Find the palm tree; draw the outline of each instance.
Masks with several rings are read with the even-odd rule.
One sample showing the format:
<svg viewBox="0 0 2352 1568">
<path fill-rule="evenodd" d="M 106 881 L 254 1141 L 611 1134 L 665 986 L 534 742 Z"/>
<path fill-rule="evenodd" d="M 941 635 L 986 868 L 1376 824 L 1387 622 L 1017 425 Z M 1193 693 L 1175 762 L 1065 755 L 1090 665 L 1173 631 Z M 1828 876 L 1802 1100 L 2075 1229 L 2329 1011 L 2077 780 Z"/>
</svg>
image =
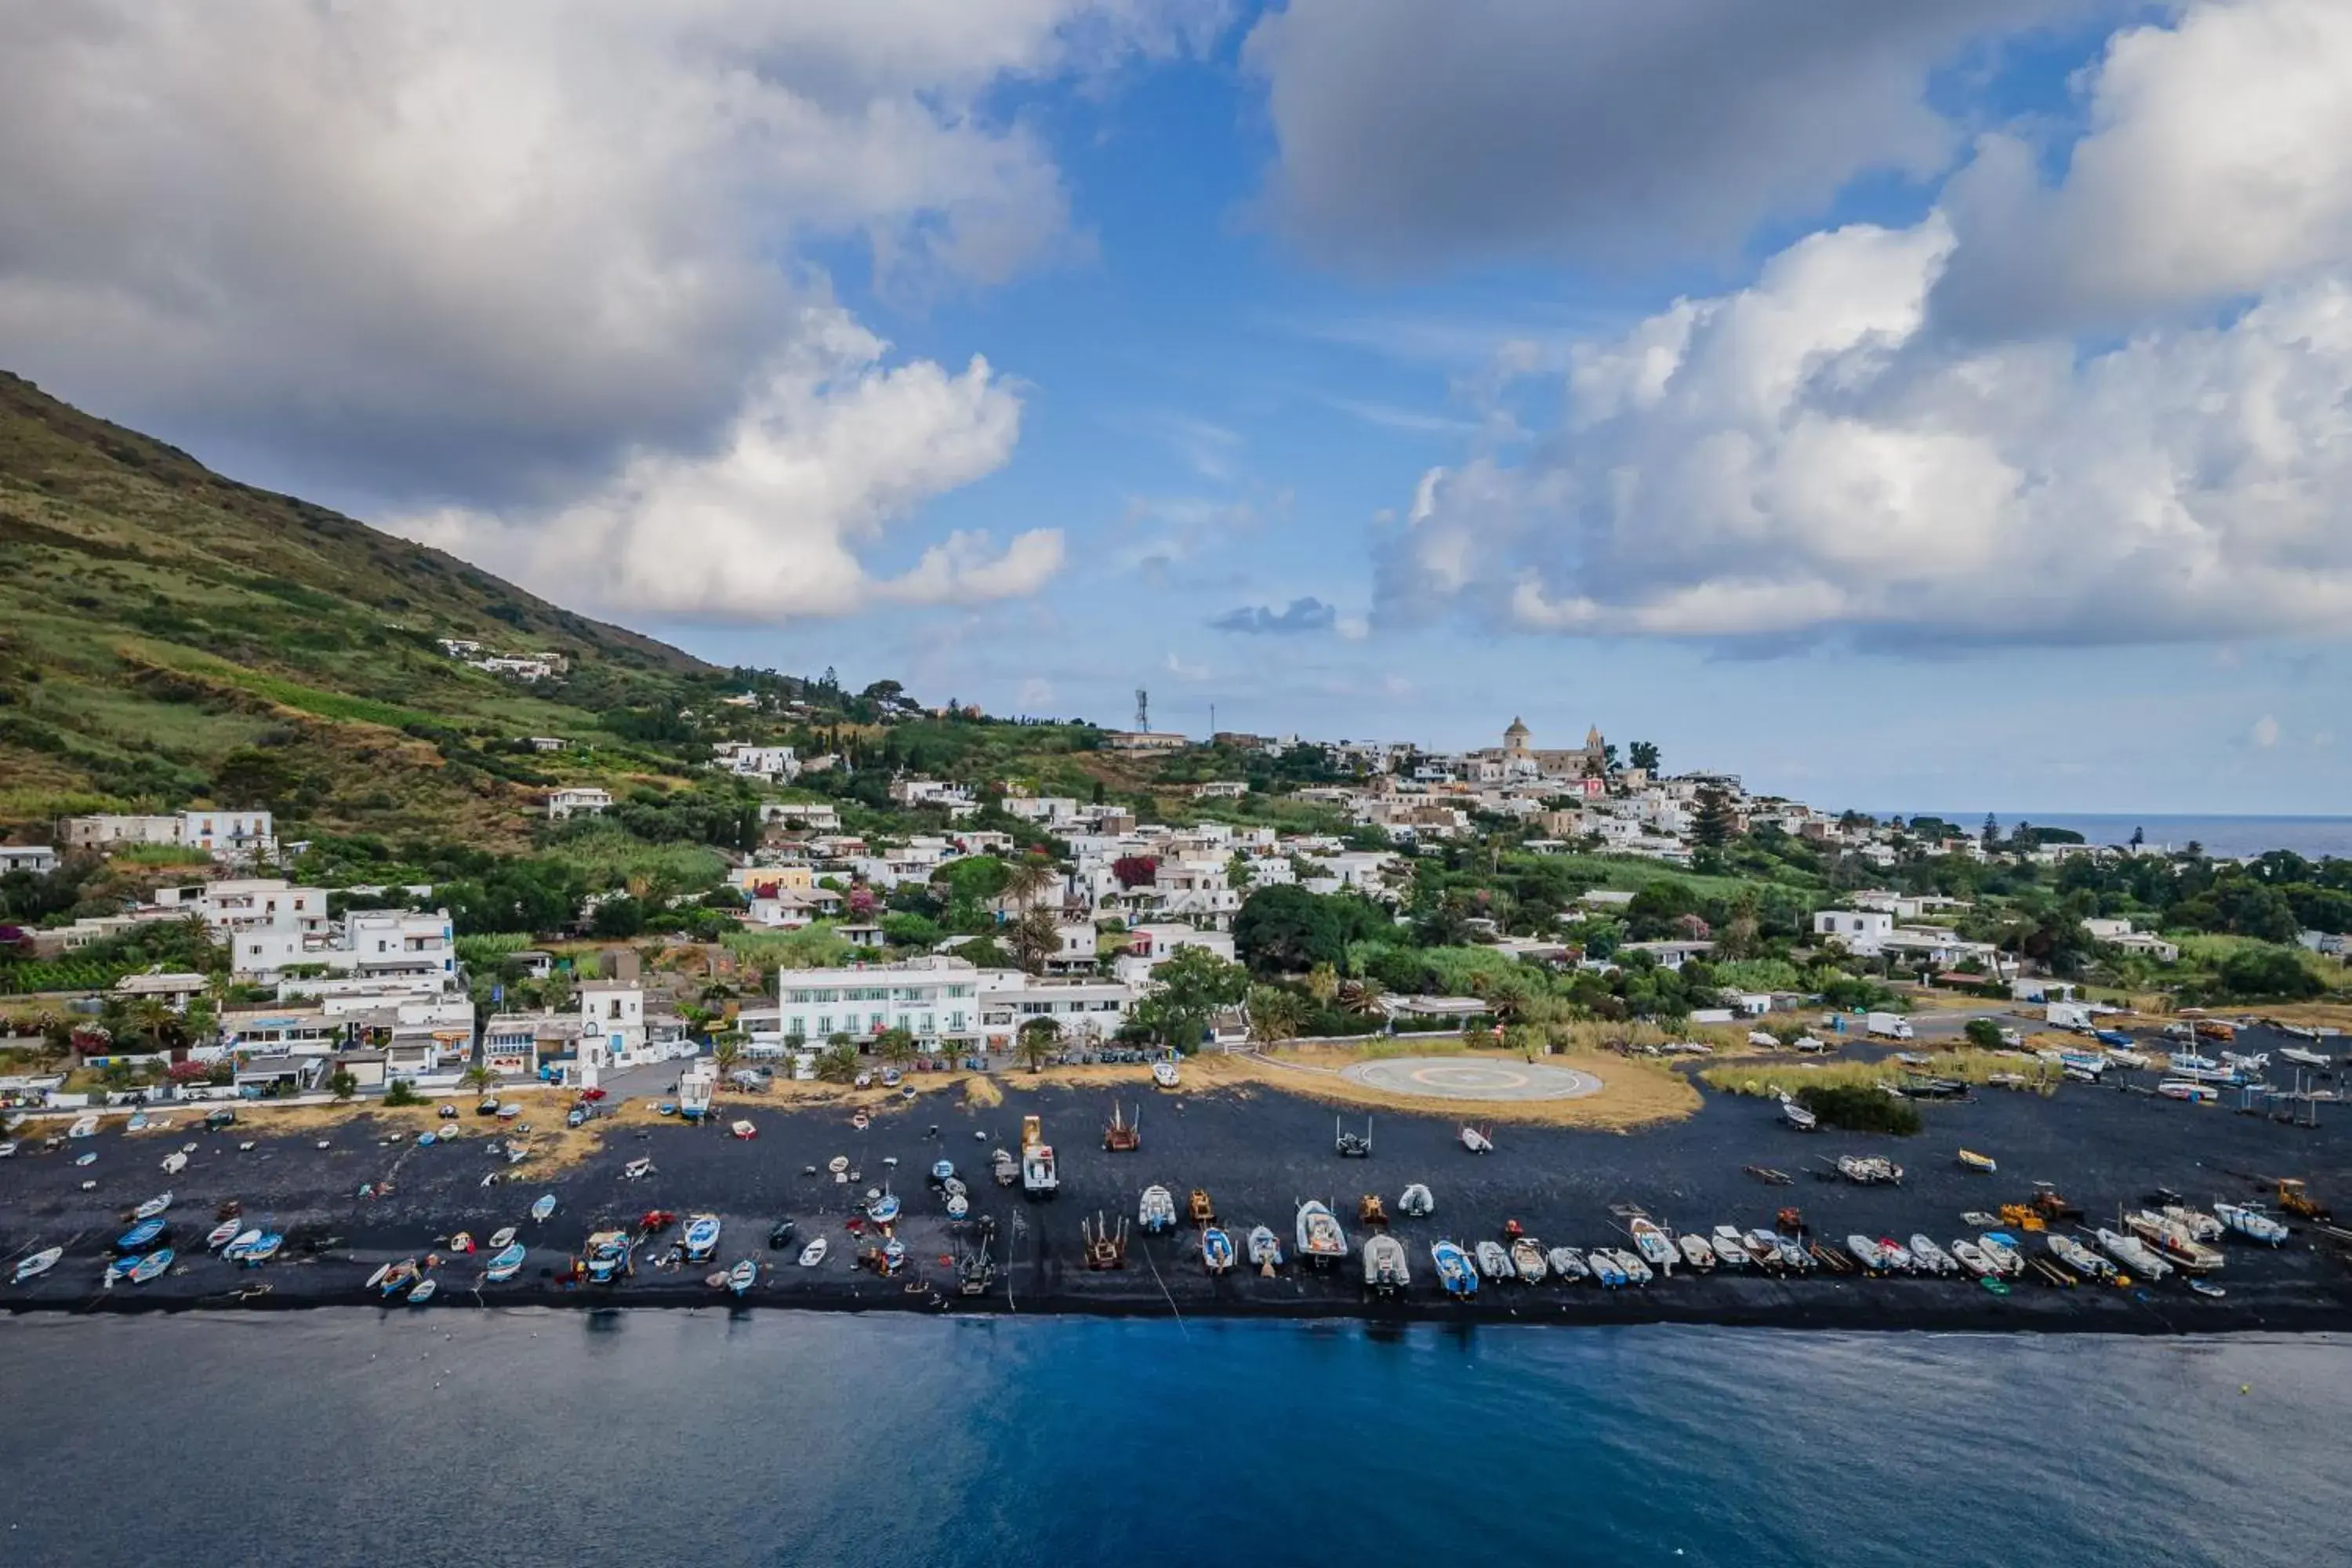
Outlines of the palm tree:
<svg viewBox="0 0 2352 1568">
<path fill-rule="evenodd" d="M 1246 997 L 1249 1035 L 1254 1044 L 1265 1047 L 1296 1037 L 1304 1009 L 1297 994 L 1275 985 L 1251 986 Z"/>
<path fill-rule="evenodd" d="M 1003 889 L 1003 897 L 1009 903 L 1026 908 L 1048 889 L 1057 886 L 1061 880 L 1059 869 L 1049 858 L 1034 856 L 1025 856 L 1008 868 Z"/>
<path fill-rule="evenodd" d="M 1305 986 L 1308 994 L 1321 1006 L 1329 1006 L 1340 990 L 1341 983 L 1335 968 L 1329 963 L 1320 963 L 1311 967 L 1305 979 Z"/>
<path fill-rule="evenodd" d="M 877 1053 L 887 1065 L 902 1068 L 919 1054 L 917 1041 L 911 1033 L 903 1027 L 895 1027 L 886 1030 L 876 1041 Z"/>
<path fill-rule="evenodd" d="M 713 1065 L 721 1082 L 725 1082 L 731 1071 L 740 1059 L 741 1050 L 739 1034 L 731 1030 L 717 1036 L 714 1039 L 712 1053 Z"/>
<path fill-rule="evenodd" d="M 1012 924 L 1005 937 L 1005 944 L 1018 958 L 1024 971 L 1034 973 L 1042 969 L 1045 958 L 1058 952 L 1061 942 L 1059 925 L 1049 910 L 1033 907 Z"/>
<path fill-rule="evenodd" d="M 853 1080 L 860 1069 L 859 1057 L 856 1047 L 845 1037 L 835 1036 L 832 1044 L 819 1055 L 814 1068 L 815 1075 L 820 1080 L 834 1083 L 846 1083 Z"/>
<path fill-rule="evenodd" d="M 1025 1065 L 1034 1073 L 1041 1070 L 1058 1045 L 1062 1026 L 1049 1016 L 1028 1019 L 1020 1026 L 1017 1038 L 1018 1053 Z"/>
<path fill-rule="evenodd" d="M 1350 1015 L 1368 1017 L 1384 1015 L 1387 993 L 1378 982 L 1369 978 L 1348 981 L 1339 990 L 1339 998 L 1340 1006 Z"/>
<path fill-rule="evenodd" d="M 495 1080 L 495 1075 L 483 1064 L 478 1063 L 469 1067 L 462 1076 L 461 1079 L 468 1089 L 478 1094 L 486 1091 Z"/>
<path fill-rule="evenodd" d="M 140 997 L 131 1005 L 131 1016 L 140 1031 L 147 1037 L 152 1047 L 159 1052 L 164 1048 L 164 1035 L 173 1020 L 173 1010 L 159 996 L 149 995 Z"/>
</svg>

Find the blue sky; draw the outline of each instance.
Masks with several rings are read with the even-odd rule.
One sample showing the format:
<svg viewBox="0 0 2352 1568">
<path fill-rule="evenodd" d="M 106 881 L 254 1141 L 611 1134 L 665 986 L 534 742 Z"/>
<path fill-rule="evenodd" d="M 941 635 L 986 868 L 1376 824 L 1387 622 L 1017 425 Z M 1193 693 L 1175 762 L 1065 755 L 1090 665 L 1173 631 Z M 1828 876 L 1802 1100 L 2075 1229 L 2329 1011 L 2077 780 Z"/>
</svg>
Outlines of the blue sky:
<svg viewBox="0 0 2352 1568">
<path fill-rule="evenodd" d="M 905 682 L 922 698 L 1123 723 L 1141 685 L 1160 726 L 1485 744 L 1516 714 L 1552 739 L 1603 730 L 1822 804 L 2038 811 L 2329 811 L 2347 798 L 2340 635 L 2351 611 L 2352 127 L 2339 104 L 2352 25 L 2326 1 L 1831 0 L 1777 20 L 1731 0 L 1554 5 L 1030 0 L 837 7 L 706 0 L 691 19 L 523 5 L 497 28 L 457 6 L 380 17 L 280 14 L 266 52 L 174 5 L 110 7 L 84 37 L 23 37 L 0 115 L 101 123 L 65 169 L 20 169 L 0 212 L 0 362 L 247 477 L 331 502 L 716 659 Z M 73 192 L 143 189 L 161 167 L 187 195 L 141 213 L 144 247 Z M 208 214 L 301 214 L 245 251 Z"/>
</svg>

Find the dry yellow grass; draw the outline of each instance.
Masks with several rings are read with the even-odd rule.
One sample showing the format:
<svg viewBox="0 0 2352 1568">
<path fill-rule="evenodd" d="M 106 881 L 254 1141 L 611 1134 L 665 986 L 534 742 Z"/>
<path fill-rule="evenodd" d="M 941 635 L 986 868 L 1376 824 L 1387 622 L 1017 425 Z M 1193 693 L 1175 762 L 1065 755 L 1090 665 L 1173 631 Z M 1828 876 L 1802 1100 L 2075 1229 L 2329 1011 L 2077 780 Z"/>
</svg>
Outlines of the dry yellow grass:
<svg viewBox="0 0 2352 1568">
<path fill-rule="evenodd" d="M 1742 1062 L 1709 1067 L 1698 1076 L 1711 1087 L 1730 1093 L 1765 1097 L 1811 1087 L 1872 1087 L 1897 1082 L 1909 1069 L 1897 1062 L 1822 1061 L 1791 1057 L 1770 1064 Z M 1979 1085 L 1997 1074 L 2019 1074 L 2039 1088 L 2055 1084 L 2061 1076 L 2057 1068 L 2014 1054 L 1966 1049 L 1937 1053 L 1928 1073 Z"/>
<path fill-rule="evenodd" d="M 1338 1077 L 1338 1069 L 1371 1056 L 1328 1045 L 1286 1050 L 1274 1060 L 1242 1055 L 1221 1058 L 1241 1080 L 1335 1105 L 1451 1117 L 1474 1121 L 1625 1131 L 1689 1116 L 1700 1107 L 1700 1096 L 1685 1075 L 1661 1062 L 1574 1049 L 1539 1058 L 1544 1065 L 1564 1066 L 1592 1074 L 1605 1087 L 1584 1099 L 1544 1101 L 1486 1101 L 1402 1096 Z M 1443 1053 L 1515 1063 L 1526 1060 L 1517 1053 L 1496 1050 Z M 1185 1068 L 1189 1077 L 1202 1063 L 1198 1060 Z"/>
</svg>

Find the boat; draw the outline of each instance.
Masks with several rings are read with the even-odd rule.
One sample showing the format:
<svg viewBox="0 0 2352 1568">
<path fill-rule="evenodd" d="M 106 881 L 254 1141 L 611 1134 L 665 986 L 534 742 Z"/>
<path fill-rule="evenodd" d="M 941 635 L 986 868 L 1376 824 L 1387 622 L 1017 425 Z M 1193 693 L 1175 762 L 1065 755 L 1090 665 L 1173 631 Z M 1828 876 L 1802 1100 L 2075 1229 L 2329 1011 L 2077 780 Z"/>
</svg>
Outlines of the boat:
<svg viewBox="0 0 2352 1568">
<path fill-rule="evenodd" d="M 140 1204 L 133 1211 L 133 1218 L 140 1220 L 153 1218 L 162 1215 L 170 1208 L 174 1195 L 170 1191 L 166 1191 Z"/>
<path fill-rule="evenodd" d="M 1270 1273 L 1282 1263 L 1283 1258 L 1276 1236 L 1269 1227 L 1261 1225 L 1252 1228 L 1246 1237 L 1245 1246 L 1247 1260 L 1263 1272 Z"/>
<path fill-rule="evenodd" d="M 1460 1128 L 1459 1138 L 1465 1150 L 1475 1154 L 1491 1153 L 1495 1147 L 1491 1134 L 1486 1131 L 1465 1123 Z"/>
<path fill-rule="evenodd" d="M 1817 1260 L 1799 1240 L 1787 1236 L 1779 1236 L 1775 1241 L 1782 1268 L 1799 1273 L 1810 1273 L 1819 1267 Z"/>
<path fill-rule="evenodd" d="M 1717 1266 L 1717 1258 L 1706 1237 L 1692 1233 L 1685 1233 L 1677 1237 L 1677 1245 L 1686 1262 L 1694 1268 L 1702 1272 L 1710 1271 Z"/>
<path fill-rule="evenodd" d="M 460 1230 L 450 1237 L 447 1246 L 450 1251 L 456 1254 L 472 1254 L 476 1249 L 476 1242 L 470 1232 Z"/>
<path fill-rule="evenodd" d="M 2117 1271 L 2114 1264 L 2072 1237 L 2055 1233 L 2045 1235 L 2045 1246 L 2060 1263 L 2075 1273 L 2096 1282 L 2108 1283 L 2116 1279 Z"/>
<path fill-rule="evenodd" d="M 934 1163 L 929 1171 L 929 1179 L 932 1184 L 943 1186 L 956 1176 L 953 1163 L 943 1158 Z"/>
<path fill-rule="evenodd" d="M 1581 1252 L 1570 1247 L 1555 1247 L 1547 1251 L 1546 1259 L 1553 1275 L 1563 1282 L 1585 1281 L 1591 1278 L 1591 1271 Z"/>
<path fill-rule="evenodd" d="M 2157 1085 L 2156 1093 L 2164 1098 L 2186 1102 L 2203 1103 L 2219 1102 L 2220 1089 L 2211 1084 L 2179 1079 L 2168 1079 Z"/>
<path fill-rule="evenodd" d="M 2005 1278 L 2022 1273 L 2024 1262 L 2014 1238 L 2002 1232 L 1987 1232 L 1978 1237 L 1978 1247 L 1990 1265 L 1994 1274 Z"/>
<path fill-rule="evenodd" d="M 1051 1145 L 1030 1136 L 1030 1128 L 1024 1124 L 1024 1140 L 1019 1168 L 1020 1178 L 1024 1193 L 1034 1197 L 1051 1196 L 1058 1191 L 1059 1182 L 1055 1154 Z"/>
<path fill-rule="evenodd" d="M 1888 1237 L 1881 1237 L 1878 1244 L 1884 1265 L 1889 1271 L 1907 1274 L 1918 1271 L 1917 1260 L 1906 1247 Z"/>
<path fill-rule="evenodd" d="M 2289 1235 L 2288 1227 L 2279 1220 L 2250 1205 L 2217 1202 L 2212 1212 L 2229 1232 L 2252 1241 L 2274 1247 L 2284 1244 Z"/>
<path fill-rule="evenodd" d="M 418 1265 L 414 1258 L 403 1259 L 391 1265 L 387 1269 L 380 1271 L 382 1295 L 387 1298 L 397 1294 L 418 1276 Z"/>
<path fill-rule="evenodd" d="M 624 1165 L 623 1177 L 628 1180 L 641 1180 L 654 1170 L 650 1156 L 632 1159 Z"/>
<path fill-rule="evenodd" d="M 130 1271 L 128 1277 L 134 1285 L 144 1285 L 162 1276 L 171 1268 L 175 1256 L 173 1248 L 165 1247 L 142 1257 Z"/>
<path fill-rule="evenodd" d="M 787 1216 L 778 1219 L 772 1226 L 767 1238 L 767 1246 L 770 1250 L 785 1250 L 795 1237 L 797 1227 L 795 1222 Z"/>
<path fill-rule="evenodd" d="M 407 1300 L 410 1306 L 420 1306 L 430 1300 L 437 1293 L 438 1284 L 437 1279 L 428 1277 L 418 1281 L 408 1294 Z"/>
<path fill-rule="evenodd" d="M 95 1163 L 97 1157 L 96 1152 L 92 1151 L 78 1155 L 73 1163 L 78 1167 L 86 1167 Z"/>
<path fill-rule="evenodd" d="M 1544 1249 L 1535 1237 L 1523 1237 L 1512 1242 L 1509 1251 L 1510 1261 L 1518 1281 L 1525 1284 L 1539 1284 L 1549 1276 L 1549 1270 Z"/>
<path fill-rule="evenodd" d="M 517 1227 L 508 1226 L 498 1230 L 489 1237 L 488 1246 L 494 1252 L 502 1250 L 517 1239 Z"/>
<path fill-rule="evenodd" d="M 716 1215 L 705 1213 L 690 1215 L 684 1234 L 683 1242 L 687 1261 L 697 1263 L 707 1260 L 716 1249 L 720 1235 L 721 1222 Z"/>
<path fill-rule="evenodd" d="M 159 1216 L 151 1216 L 139 1221 L 116 1239 L 116 1250 L 128 1253 L 142 1251 L 162 1238 L 166 1228 L 166 1222 Z"/>
<path fill-rule="evenodd" d="M 1950 1244 L 1949 1254 L 1968 1274 L 1981 1277 L 1995 1277 L 1999 1271 L 1991 1260 L 1972 1239 L 1958 1238 Z"/>
<path fill-rule="evenodd" d="M 1449 1297 L 1467 1299 L 1475 1296 L 1479 1284 L 1479 1277 L 1469 1258 L 1459 1245 L 1451 1240 L 1440 1239 L 1431 1245 L 1432 1260 L 1442 1288 Z"/>
<path fill-rule="evenodd" d="M 1847 1180 L 1857 1184 L 1900 1184 L 1903 1178 L 1902 1167 L 1884 1156 L 1841 1155 L 1835 1163 L 1838 1173 Z"/>
<path fill-rule="evenodd" d="M 827 1239 L 822 1236 L 813 1239 L 801 1251 L 798 1258 L 798 1266 L 803 1268 L 815 1268 L 824 1260 L 828 1248 Z"/>
<path fill-rule="evenodd" d="M 1180 1082 L 1178 1070 L 1174 1061 L 1164 1059 L 1152 1063 L 1151 1073 L 1156 1084 L 1162 1089 L 1172 1089 L 1178 1088 Z"/>
<path fill-rule="evenodd" d="M 2173 1272 L 2172 1266 L 2136 1237 L 2102 1227 L 2094 1232 L 2101 1250 L 2123 1268 L 2152 1280 L 2163 1279 Z"/>
<path fill-rule="evenodd" d="M 963 1193 L 951 1193 L 947 1196 L 945 1206 L 946 1215 L 952 1220 L 961 1220 L 967 1217 L 970 1212 L 970 1200 Z"/>
<path fill-rule="evenodd" d="M 1498 1281 L 1511 1277 L 1514 1273 L 1508 1252 L 1500 1242 L 1489 1239 L 1477 1242 L 1475 1250 L 1475 1258 L 1478 1271 L 1484 1279 Z"/>
<path fill-rule="evenodd" d="M 2185 1228 L 2189 1236 L 2198 1241 L 2211 1241 L 2221 1239 L 2225 1228 L 2216 1215 L 2183 1204 L 2168 1203 L 2160 1206 L 2159 1212 L 2168 1220 Z"/>
<path fill-rule="evenodd" d="M 1409 1268 L 1404 1246 L 1395 1237 L 1385 1234 L 1375 1234 L 1366 1239 L 1360 1253 L 1365 1289 L 1376 1294 L 1392 1294 L 1404 1289 L 1409 1285 Z"/>
<path fill-rule="evenodd" d="M 588 1279 L 593 1284 L 610 1284 L 630 1272 L 634 1242 L 627 1232 L 615 1229 L 597 1232 L 589 1237 L 583 1258 Z"/>
<path fill-rule="evenodd" d="M 502 1283 L 513 1279 L 522 1268 L 526 1256 L 526 1247 L 517 1241 L 496 1252 L 487 1264 L 485 1277 L 487 1281 L 493 1284 Z"/>
<path fill-rule="evenodd" d="M 1736 1228 L 1728 1224 L 1722 1224 L 1716 1226 L 1707 1240 L 1720 1263 L 1735 1268 L 1744 1268 L 1752 1260 Z"/>
<path fill-rule="evenodd" d="M 100 1118 L 94 1114 L 86 1114 L 76 1119 L 68 1129 L 67 1136 L 70 1139 L 84 1139 L 94 1135 L 100 1128 Z"/>
<path fill-rule="evenodd" d="M 1886 1268 L 1888 1265 L 1877 1243 L 1860 1234 L 1848 1235 L 1845 1240 L 1845 1248 L 1866 1273 L 1877 1273 Z"/>
<path fill-rule="evenodd" d="M 886 1226 L 895 1223 L 902 1210 L 901 1199 L 886 1190 L 882 1194 L 869 1201 L 866 1209 L 867 1220 L 877 1226 Z"/>
<path fill-rule="evenodd" d="M 1778 1237 L 1771 1233 L 1759 1228 L 1752 1228 L 1743 1234 L 1741 1238 L 1753 1261 L 1760 1268 L 1770 1269 L 1779 1268 L 1782 1260 Z"/>
<path fill-rule="evenodd" d="M 14 1140 L 0 1140 L 0 1158 L 13 1158 L 18 1151 L 18 1142 Z"/>
<path fill-rule="evenodd" d="M 1649 1266 L 1637 1255 L 1620 1248 L 1611 1249 L 1611 1256 L 1631 1284 L 1637 1286 L 1648 1285 L 1654 1277 Z"/>
<path fill-rule="evenodd" d="M 736 1139 L 748 1141 L 756 1137 L 757 1131 L 756 1126 L 750 1121 L 738 1119 L 730 1124 L 730 1134 Z"/>
<path fill-rule="evenodd" d="M 1628 1281 L 1626 1272 L 1612 1252 L 1604 1248 L 1591 1248 L 1585 1254 L 1589 1269 L 1596 1282 L 1606 1288 L 1613 1289 L 1624 1286 Z"/>
<path fill-rule="evenodd" d="M 552 1193 L 543 1194 L 533 1202 L 529 1210 L 530 1217 L 535 1222 L 543 1223 L 554 1214 L 558 1202 Z"/>
<path fill-rule="evenodd" d="M 1647 1217 L 1636 1216 L 1628 1221 L 1628 1230 L 1641 1257 L 1662 1273 L 1670 1273 L 1680 1256 L 1673 1241 L 1662 1228 Z"/>
<path fill-rule="evenodd" d="M 1802 1132 L 1815 1131 L 1819 1126 L 1816 1114 L 1784 1094 L 1779 1100 L 1780 1113 L 1784 1122 L 1794 1130 Z"/>
<path fill-rule="evenodd" d="M 2329 1070 L 2336 1065 L 2325 1054 L 2299 1047 L 2281 1047 L 2276 1053 L 2283 1060 L 2299 1067 L 2318 1070 Z"/>
<path fill-rule="evenodd" d="M 1202 1232 L 1201 1249 L 1204 1268 L 1213 1275 L 1224 1273 L 1234 1266 L 1234 1249 L 1230 1237 L 1223 1229 L 1212 1226 Z"/>
<path fill-rule="evenodd" d="M 16 1265 L 11 1277 L 11 1284 L 21 1284 L 46 1273 L 63 1258 L 63 1247 L 50 1247 L 21 1259 Z"/>
<path fill-rule="evenodd" d="M 218 1250 L 233 1240 L 243 1227 L 242 1219 L 233 1217 L 218 1224 L 206 1235 L 205 1243 L 208 1250 Z"/>
<path fill-rule="evenodd" d="M 496 1117 L 499 1120 L 509 1121 L 516 1121 L 522 1113 L 523 1108 L 519 1101 L 504 1101 L 499 1103 L 495 1112 Z"/>
<path fill-rule="evenodd" d="M 758 1266 L 752 1258 L 741 1258 L 727 1271 L 727 1286 L 732 1294 L 740 1297 L 757 1281 Z"/>
<path fill-rule="evenodd" d="M 1332 1211 L 1321 1202 L 1310 1200 L 1298 1208 L 1296 1222 L 1296 1254 L 1302 1262 L 1326 1265 L 1345 1258 L 1348 1248 L 1345 1235 Z"/>
<path fill-rule="evenodd" d="M 2217 1249 L 2193 1237 L 2187 1229 L 2155 1211 L 2141 1209 L 2125 1216 L 2126 1227 L 2186 1274 L 2209 1274 L 2222 1268 L 2224 1256 Z"/>
<path fill-rule="evenodd" d="M 239 1231 L 222 1246 L 221 1254 L 225 1259 L 236 1260 L 240 1258 L 245 1251 L 258 1242 L 265 1233 L 259 1227 L 247 1227 Z"/>
<path fill-rule="evenodd" d="M 1398 1214 L 1408 1217 L 1418 1218 L 1430 1216 L 1433 1212 L 1433 1195 L 1426 1184 L 1417 1183 L 1407 1185 L 1398 1202 Z"/>
<path fill-rule="evenodd" d="M 1915 1262 L 1923 1272 L 1937 1276 L 1948 1276 L 1958 1272 L 1958 1265 L 1951 1255 L 1923 1233 L 1915 1233 L 1908 1240 L 1908 1249 Z"/>
<path fill-rule="evenodd" d="M 1997 1173 L 1999 1164 L 1993 1157 L 1963 1148 L 1958 1152 L 1958 1163 L 1965 1169 L 1979 1173 L 1988 1174 Z"/>
<path fill-rule="evenodd" d="M 2113 1065 L 2134 1070 L 2144 1070 L 2151 1065 L 2151 1058 L 2138 1050 L 2119 1047 L 2110 1047 L 2105 1054 L 2108 1061 Z"/>
<path fill-rule="evenodd" d="M 137 1132 L 145 1131 L 149 1123 L 148 1119 L 143 1111 L 134 1111 L 126 1121 L 125 1131 L 129 1132 Z"/>
<path fill-rule="evenodd" d="M 188 1154 L 180 1151 L 174 1151 L 165 1156 L 160 1163 L 163 1170 L 166 1174 L 176 1175 L 184 1170 L 188 1163 Z"/>
<path fill-rule="evenodd" d="M 2205 1279 L 2191 1276 L 2186 1281 L 2190 1290 L 2201 1296 L 2212 1299 L 2225 1298 L 2227 1292 L 2225 1289 Z"/>
<path fill-rule="evenodd" d="M 1154 1184 L 1146 1187 L 1142 1192 L 1139 1205 L 1139 1225 L 1146 1233 L 1160 1234 L 1173 1229 L 1176 1224 L 1176 1210 L 1172 1195 L 1165 1186 Z"/>
</svg>

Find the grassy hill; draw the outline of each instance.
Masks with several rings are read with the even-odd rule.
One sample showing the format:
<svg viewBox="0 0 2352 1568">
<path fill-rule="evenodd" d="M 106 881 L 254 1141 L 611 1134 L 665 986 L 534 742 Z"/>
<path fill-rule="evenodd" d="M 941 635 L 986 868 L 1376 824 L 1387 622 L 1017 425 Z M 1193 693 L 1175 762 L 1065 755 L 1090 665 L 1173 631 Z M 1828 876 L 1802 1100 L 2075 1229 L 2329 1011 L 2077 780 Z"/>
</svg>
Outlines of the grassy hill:
<svg viewBox="0 0 2352 1568">
<path fill-rule="evenodd" d="M 0 825 L 89 809 L 270 804 L 327 829 L 433 831 L 494 847 L 522 843 L 534 793 L 558 778 L 658 778 L 677 769 L 657 751 L 634 748 L 616 714 L 662 715 L 721 690 L 730 675 L 662 643 L 556 606 L 447 554 L 388 535 L 327 510 L 221 478 L 180 450 L 80 412 L 0 372 Z M 563 678 L 530 685 L 468 668 L 436 646 L 440 637 L 472 637 L 494 652 L 555 651 L 572 662 Z M 525 734 L 592 742 L 593 749 L 544 759 L 512 747 Z"/>
</svg>

